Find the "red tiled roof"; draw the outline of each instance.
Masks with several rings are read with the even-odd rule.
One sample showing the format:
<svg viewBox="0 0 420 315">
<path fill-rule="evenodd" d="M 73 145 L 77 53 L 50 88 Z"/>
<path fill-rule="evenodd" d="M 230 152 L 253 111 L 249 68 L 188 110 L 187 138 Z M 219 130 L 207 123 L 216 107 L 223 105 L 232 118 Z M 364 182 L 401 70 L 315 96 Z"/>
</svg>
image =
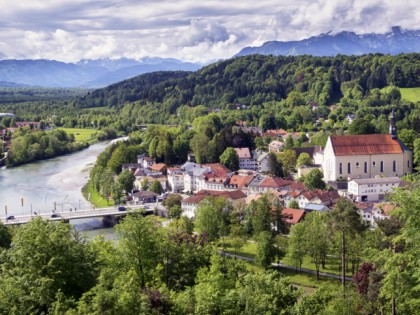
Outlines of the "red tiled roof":
<svg viewBox="0 0 420 315">
<path fill-rule="evenodd" d="M 153 170 L 157 171 L 161 171 L 165 169 L 166 167 L 167 166 L 163 163 L 157 163 L 152 165 L 149 167 Z"/>
<path fill-rule="evenodd" d="M 259 186 L 261 187 L 278 188 L 288 186 L 293 182 L 291 181 L 279 178 L 267 177 L 265 177 L 262 181 Z"/>
<path fill-rule="evenodd" d="M 185 199 L 181 202 L 190 203 L 194 203 L 198 204 L 201 201 L 207 197 L 211 196 L 214 197 L 220 197 L 228 199 L 236 200 L 238 199 L 245 198 L 246 196 L 247 195 L 240 190 L 230 191 L 223 191 L 203 190 L 198 191 L 195 196 L 192 196 Z"/>
<path fill-rule="evenodd" d="M 222 164 L 218 163 L 212 163 L 208 164 L 203 164 L 204 167 L 209 167 L 214 172 L 217 177 L 226 177 L 227 173 L 231 171 L 230 170 Z"/>
<path fill-rule="evenodd" d="M 394 154 L 403 153 L 403 150 L 398 140 L 394 140 L 390 134 L 373 134 L 369 135 L 359 135 L 337 136 L 330 136 L 334 152 L 336 156 L 357 155 L 386 154 Z"/>
<path fill-rule="evenodd" d="M 243 188 L 247 186 L 252 180 L 253 179 L 253 175 L 243 176 L 237 175 L 233 175 L 230 179 L 229 184 L 231 185 L 235 185 L 239 188 Z"/>
<path fill-rule="evenodd" d="M 304 183 L 293 181 L 290 185 L 290 189 L 293 190 L 305 190 L 306 188 L 304 184 Z"/>
<path fill-rule="evenodd" d="M 302 218 L 303 217 L 305 212 L 304 210 L 289 208 L 285 208 L 282 210 L 282 214 L 286 217 L 285 221 L 290 224 L 295 224 L 299 222 Z"/>
</svg>

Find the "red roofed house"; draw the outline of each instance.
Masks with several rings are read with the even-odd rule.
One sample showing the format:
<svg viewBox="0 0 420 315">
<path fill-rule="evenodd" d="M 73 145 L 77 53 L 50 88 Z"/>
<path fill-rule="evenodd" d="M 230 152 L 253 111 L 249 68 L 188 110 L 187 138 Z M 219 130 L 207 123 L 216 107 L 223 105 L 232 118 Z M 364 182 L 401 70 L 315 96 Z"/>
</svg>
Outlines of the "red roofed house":
<svg viewBox="0 0 420 315">
<path fill-rule="evenodd" d="M 392 114 L 389 134 L 354 135 L 342 136 L 330 136 L 323 152 L 314 154 L 315 164 L 321 164 L 323 169 L 324 179 L 327 181 L 334 181 L 341 177 L 350 180 L 356 178 L 371 178 L 376 176 L 391 177 L 399 177 L 412 172 L 412 152 L 398 139 L 397 135 L 394 115 Z"/>
<path fill-rule="evenodd" d="M 282 210 L 282 214 L 285 216 L 285 220 L 289 225 L 293 225 L 299 223 L 303 217 L 305 213 L 305 211 L 304 210 L 289 208 L 285 208 Z"/>
<path fill-rule="evenodd" d="M 205 190 L 201 190 L 194 196 L 189 197 L 181 201 L 181 207 L 183 211 L 183 214 L 191 218 L 195 216 L 195 213 L 199 203 L 207 197 L 221 197 L 235 203 L 241 200 L 245 200 L 246 194 L 240 190 L 230 191 L 223 191 Z"/>
</svg>

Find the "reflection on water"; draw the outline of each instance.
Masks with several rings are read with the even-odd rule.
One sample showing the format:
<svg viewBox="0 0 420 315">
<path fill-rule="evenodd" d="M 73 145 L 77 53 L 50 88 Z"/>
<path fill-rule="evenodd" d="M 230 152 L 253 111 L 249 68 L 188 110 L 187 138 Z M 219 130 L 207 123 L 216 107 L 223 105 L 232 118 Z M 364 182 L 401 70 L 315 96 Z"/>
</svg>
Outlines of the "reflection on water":
<svg viewBox="0 0 420 315">
<path fill-rule="evenodd" d="M 55 158 L 12 168 L 4 168 L 0 169 L 0 216 L 6 216 L 6 206 L 8 215 L 16 215 L 29 214 L 33 212 L 43 213 L 50 212 L 55 208 L 57 212 L 71 209 L 84 209 L 89 208 L 89 204 L 83 197 L 81 189 L 87 182 L 89 174 L 89 170 L 95 161 L 98 154 L 103 151 L 109 142 L 102 142 L 93 145 L 86 149 L 76 153 Z M 77 228 L 84 225 L 93 228 L 98 228 L 101 223 L 101 219 L 76 220 L 74 223 Z"/>
</svg>

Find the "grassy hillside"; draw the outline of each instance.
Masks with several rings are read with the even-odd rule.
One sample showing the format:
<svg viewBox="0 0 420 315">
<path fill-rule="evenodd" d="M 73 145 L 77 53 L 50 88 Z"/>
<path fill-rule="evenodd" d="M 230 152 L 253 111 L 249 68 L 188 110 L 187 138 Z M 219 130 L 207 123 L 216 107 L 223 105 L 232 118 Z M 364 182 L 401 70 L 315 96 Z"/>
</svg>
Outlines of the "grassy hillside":
<svg viewBox="0 0 420 315">
<path fill-rule="evenodd" d="M 419 101 L 420 101 L 420 87 L 416 87 L 414 88 L 400 88 L 402 99 L 415 103 Z"/>
</svg>

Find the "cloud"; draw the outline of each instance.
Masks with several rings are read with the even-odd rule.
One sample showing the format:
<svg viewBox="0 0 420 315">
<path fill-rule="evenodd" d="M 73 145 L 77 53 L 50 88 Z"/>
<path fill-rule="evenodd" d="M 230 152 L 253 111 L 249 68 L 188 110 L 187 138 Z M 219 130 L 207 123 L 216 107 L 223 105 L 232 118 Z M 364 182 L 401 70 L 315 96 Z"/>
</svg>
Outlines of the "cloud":
<svg viewBox="0 0 420 315">
<path fill-rule="evenodd" d="M 68 61 L 76 61 L 83 58 L 119 57 L 140 58 L 146 56 L 172 57 L 192 61 L 205 61 L 230 57 L 245 46 L 258 45 L 270 40 L 298 40 L 332 30 L 336 32 L 344 30 L 360 33 L 371 32 L 387 32 L 394 24 L 410 29 L 420 29 L 420 11 L 415 0 L 396 1 L 392 0 L 265 0 L 243 0 L 239 1 L 219 0 L 198 1 L 194 0 L 156 0 L 26 0 L 12 1 L 0 0 L 1 11 L 0 36 L 0 53 L 9 58 L 44 58 Z"/>
</svg>

